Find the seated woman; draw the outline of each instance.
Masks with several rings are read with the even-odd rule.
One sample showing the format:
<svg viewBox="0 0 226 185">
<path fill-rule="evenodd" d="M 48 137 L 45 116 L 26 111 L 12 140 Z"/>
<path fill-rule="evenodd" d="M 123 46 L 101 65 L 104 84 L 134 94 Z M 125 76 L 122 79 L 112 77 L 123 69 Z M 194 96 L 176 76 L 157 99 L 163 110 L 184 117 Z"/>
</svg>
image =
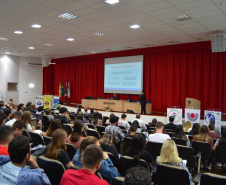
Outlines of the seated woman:
<svg viewBox="0 0 226 185">
<path fill-rule="evenodd" d="M 177 126 L 175 130 L 174 137 L 182 139 L 185 139 L 186 140 L 187 146 L 190 146 L 190 142 L 188 136 L 184 134 L 184 130 L 182 125 L 177 125 Z"/>
<path fill-rule="evenodd" d="M 74 130 L 73 130 L 71 135 L 68 136 L 67 141 L 69 143 L 75 146 L 76 150 L 80 147 L 80 145 L 84 138 L 83 135 L 84 127 L 82 123 L 78 120 L 76 120 L 74 124 Z"/>
<path fill-rule="evenodd" d="M 53 132 L 51 143 L 45 148 L 44 152 L 44 156 L 48 158 L 60 161 L 65 167 L 66 169 L 70 169 L 69 168 L 74 165 L 73 164 L 70 160 L 70 159 L 66 151 L 67 147 L 66 145 L 66 141 L 67 133 L 62 129 L 58 129 Z"/>
<path fill-rule="evenodd" d="M 191 123 L 192 122 L 188 121 L 184 124 L 184 132 L 189 132 L 191 129 Z"/>
<path fill-rule="evenodd" d="M 140 134 L 136 134 L 136 136 L 135 134 L 132 140 L 132 144 L 130 148 L 125 151 L 125 155 L 128 156 L 133 157 L 136 161 L 140 159 L 146 160 L 145 161 L 149 164 L 150 164 L 154 161 L 153 158 L 149 152 L 145 150 L 145 141 L 144 137 Z"/>
<path fill-rule="evenodd" d="M 62 129 L 61 122 L 59 119 L 56 119 L 52 120 L 50 125 L 47 131 L 46 132 L 45 136 L 52 137 L 53 132 L 58 129 Z"/>
<path fill-rule="evenodd" d="M 119 155 L 117 150 L 114 144 L 115 144 L 115 139 L 114 135 L 113 135 L 110 133 L 105 133 L 101 139 L 100 140 L 100 144 L 103 150 L 103 151 L 112 153 L 114 157 L 114 161 L 112 161 L 115 166 L 119 169 Z"/>
<path fill-rule="evenodd" d="M 192 181 L 192 177 L 190 173 L 188 171 L 186 167 L 186 165 L 180 157 L 179 157 L 176 145 L 174 141 L 170 139 L 167 139 L 163 144 L 161 150 L 159 158 L 158 156 L 156 162 L 159 164 L 166 164 L 166 165 L 182 167 L 186 169 L 189 175 L 190 182 Z"/>
<path fill-rule="evenodd" d="M 31 132 L 34 131 L 34 127 L 31 126 L 32 115 L 31 115 L 30 111 L 25 111 L 22 116 L 22 120 L 26 125 L 26 130 Z"/>
<path fill-rule="evenodd" d="M 225 128 L 222 132 L 222 136 L 217 140 L 213 148 L 213 150 L 216 150 L 217 146 L 221 145 L 225 145 L 226 147 L 226 130 Z"/>
<path fill-rule="evenodd" d="M 198 135 L 200 131 L 200 124 L 198 123 L 194 123 L 192 128 L 190 132 L 189 131 L 189 135 L 194 135 L 192 136 L 197 135 Z"/>
<path fill-rule="evenodd" d="M 105 152 L 103 152 L 103 160 L 101 161 L 101 165 L 99 171 L 99 172 L 103 178 L 104 179 L 111 185 L 112 183 L 113 178 L 116 177 L 120 176 L 119 172 L 116 170 L 112 162 L 109 158 L 108 154 Z M 82 142 L 80 146 L 80 150 L 78 155 L 77 152 L 73 159 L 73 163 L 74 165 L 79 167 L 83 167 L 82 162 L 81 164 L 81 159 L 83 155 L 84 151 L 87 146 L 91 144 L 95 144 L 99 146 L 100 146 L 99 140 L 95 137 L 91 136 L 87 136 Z"/>
<path fill-rule="evenodd" d="M 206 142 L 210 144 L 211 150 L 213 147 L 213 143 L 212 139 L 209 135 L 209 131 L 207 126 L 206 125 L 202 125 L 204 126 L 201 126 L 200 132 L 199 134 L 194 136 L 193 141 L 199 141 Z"/>
</svg>

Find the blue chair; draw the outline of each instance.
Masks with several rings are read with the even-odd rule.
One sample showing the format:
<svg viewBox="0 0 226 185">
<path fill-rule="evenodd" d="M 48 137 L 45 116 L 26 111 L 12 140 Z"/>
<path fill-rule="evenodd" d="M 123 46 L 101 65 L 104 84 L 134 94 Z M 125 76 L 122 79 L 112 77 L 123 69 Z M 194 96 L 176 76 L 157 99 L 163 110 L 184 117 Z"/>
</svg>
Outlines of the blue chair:
<svg viewBox="0 0 226 185">
<path fill-rule="evenodd" d="M 146 103 L 151 103 L 151 101 L 149 100 L 147 100 Z"/>
<path fill-rule="evenodd" d="M 140 102 L 138 100 L 134 100 L 134 102 Z"/>
<path fill-rule="evenodd" d="M 127 99 L 128 102 L 131 102 L 131 99 Z"/>
</svg>

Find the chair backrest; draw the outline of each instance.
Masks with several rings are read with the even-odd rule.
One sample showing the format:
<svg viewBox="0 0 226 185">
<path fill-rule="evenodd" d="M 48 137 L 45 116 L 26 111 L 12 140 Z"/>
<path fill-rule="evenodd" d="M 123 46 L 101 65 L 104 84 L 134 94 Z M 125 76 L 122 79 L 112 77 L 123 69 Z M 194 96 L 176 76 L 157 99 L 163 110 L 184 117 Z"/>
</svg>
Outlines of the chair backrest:
<svg viewBox="0 0 226 185">
<path fill-rule="evenodd" d="M 161 150 L 163 143 L 153 142 L 149 142 L 148 141 L 146 150 L 150 152 L 154 160 L 156 160 L 156 157 L 160 155 Z"/>
<path fill-rule="evenodd" d="M 88 128 L 93 129 L 95 129 L 94 125 L 89 123 L 87 123 Z"/>
<path fill-rule="evenodd" d="M 174 133 L 175 131 L 171 129 L 165 129 L 164 127 L 164 129 L 167 133 L 167 135 L 169 131 L 170 132 Z"/>
<path fill-rule="evenodd" d="M 221 163 L 226 164 L 226 156 L 225 158 L 226 150 L 226 145 L 218 145 L 216 149 L 215 156 L 215 161 Z"/>
<path fill-rule="evenodd" d="M 167 134 L 171 137 L 173 137 L 175 133 L 173 132 L 167 132 Z"/>
<path fill-rule="evenodd" d="M 66 146 L 67 144 L 67 153 L 71 161 L 72 161 L 73 158 L 76 152 L 76 148 L 71 144 L 67 143 Z"/>
<path fill-rule="evenodd" d="M 130 169 L 131 168 L 136 166 L 140 166 L 145 168 L 149 170 L 149 166 L 145 160 L 141 159 L 139 159 L 136 163 L 132 157 L 126 156 L 122 156 L 120 159 L 120 167 L 119 171 L 122 176 L 125 176 L 126 172 L 126 170 Z"/>
<path fill-rule="evenodd" d="M 100 135 L 99 134 L 96 130 L 92 129 L 88 129 L 86 130 L 87 136 L 93 136 L 97 138 L 98 139 L 100 139 Z"/>
<path fill-rule="evenodd" d="M 105 116 L 103 116 L 103 124 L 105 124 L 107 119 L 109 119 L 109 117 Z"/>
<path fill-rule="evenodd" d="M 37 120 L 42 120 L 43 116 L 43 114 L 35 114 Z"/>
<path fill-rule="evenodd" d="M 187 143 L 185 139 L 178 138 L 172 137 L 171 136 L 172 141 L 173 139 L 174 141 L 177 145 L 180 145 L 187 146 Z"/>
<path fill-rule="evenodd" d="M 30 142 L 32 141 L 30 140 L 32 140 L 30 135 L 28 131 L 25 129 L 24 128 L 23 135 L 23 136 L 27 136 L 28 137 Z"/>
<path fill-rule="evenodd" d="M 40 134 L 32 132 L 29 132 L 29 133 L 31 137 L 31 142 L 33 143 L 33 147 L 38 146 L 40 144 L 44 145 L 44 142 Z"/>
<path fill-rule="evenodd" d="M 67 132 L 68 136 L 72 133 L 72 127 L 68 124 L 63 124 L 62 126 L 63 130 L 65 130 Z"/>
<path fill-rule="evenodd" d="M 226 176 L 218 175 L 210 173 L 203 173 L 201 176 L 200 185 L 225 185 L 226 183 Z"/>
<path fill-rule="evenodd" d="M 139 101 L 140 100 L 135 100 L 133 101 L 138 103 Z"/>
<path fill-rule="evenodd" d="M 130 137 L 125 137 L 124 140 L 123 153 L 122 155 L 124 155 L 125 151 L 132 146 L 132 138 Z"/>
<path fill-rule="evenodd" d="M 126 128 L 125 127 L 120 125 L 121 126 L 117 126 L 120 128 L 126 130 Z"/>
<path fill-rule="evenodd" d="M 103 134 L 104 131 L 105 133 L 105 126 L 97 126 L 97 130 L 100 135 L 102 136 Z"/>
<path fill-rule="evenodd" d="M 195 161 L 196 163 L 195 157 L 195 153 L 193 148 L 191 147 L 181 145 L 177 145 L 177 148 L 180 159 L 181 157 L 183 160 L 187 160 L 187 164 L 186 166 L 190 168 L 195 168 Z"/>
<path fill-rule="evenodd" d="M 146 100 L 146 103 L 151 103 L 151 101 L 150 100 Z"/>
<path fill-rule="evenodd" d="M 211 148 L 209 143 L 205 142 L 197 141 L 193 141 L 192 144 L 192 148 L 194 148 L 195 154 L 196 156 L 198 152 L 201 152 L 201 160 L 210 160 L 211 158 Z"/>
<path fill-rule="evenodd" d="M 110 152 L 105 151 L 107 152 L 109 157 L 114 165 L 115 165 L 115 159 L 114 155 Z"/>
<path fill-rule="evenodd" d="M 115 177 L 112 181 L 112 185 L 123 185 L 125 178 L 123 177 Z"/>
<path fill-rule="evenodd" d="M 65 171 L 65 169 L 62 163 L 56 160 L 51 159 L 41 156 L 39 157 L 37 157 L 37 164 L 38 164 L 40 168 L 42 168 L 48 177 L 52 185 L 59 185 L 63 174 Z"/>
<path fill-rule="evenodd" d="M 47 131 L 50 124 L 50 122 L 47 116 L 43 116 L 42 121 L 42 129 L 45 133 Z"/>
<path fill-rule="evenodd" d="M 44 142 L 46 146 L 51 143 L 52 137 L 44 136 L 43 135 Z"/>
<path fill-rule="evenodd" d="M 162 164 L 158 164 L 157 167 L 156 175 L 154 181 L 156 184 L 161 185 L 167 185 L 165 184 L 174 185 L 190 185 L 189 175 L 186 169 L 184 168 L 167 165 Z"/>
</svg>

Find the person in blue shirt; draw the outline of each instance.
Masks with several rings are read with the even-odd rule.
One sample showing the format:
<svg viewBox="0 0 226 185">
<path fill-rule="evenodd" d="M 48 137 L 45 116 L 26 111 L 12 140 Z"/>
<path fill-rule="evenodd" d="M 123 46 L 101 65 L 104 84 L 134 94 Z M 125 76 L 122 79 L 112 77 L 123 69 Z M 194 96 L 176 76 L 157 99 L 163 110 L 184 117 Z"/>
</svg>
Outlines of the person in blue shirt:
<svg viewBox="0 0 226 185">
<path fill-rule="evenodd" d="M 103 152 L 103 160 L 101 160 L 101 165 L 99 171 L 99 172 L 103 178 L 104 179 L 111 185 L 114 177 L 119 177 L 121 176 L 114 166 L 107 153 L 108 152 Z M 80 146 L 80 148 L 78 152 L 76 152 L 76 154 L 73 159 L 73 163 L 74 165 L 82 168 L 83 166 L 81 160 L 82 157 L 84 152 L 85 148 L 91 144 L 95 144 L 99 146 L 100 146 L 99 140 L 96 138 L 92 136 L 87 136 L 82 142 Z"/>
</svg>

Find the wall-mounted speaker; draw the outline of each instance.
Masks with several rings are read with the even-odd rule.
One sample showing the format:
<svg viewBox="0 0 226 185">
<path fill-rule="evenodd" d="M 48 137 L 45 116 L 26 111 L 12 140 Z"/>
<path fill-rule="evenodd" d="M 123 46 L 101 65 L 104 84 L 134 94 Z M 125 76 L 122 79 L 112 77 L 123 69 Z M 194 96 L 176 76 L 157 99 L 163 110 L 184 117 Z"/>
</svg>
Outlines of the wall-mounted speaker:
<svg viewBox="0 0 226 185">
<path fill-rule="evenodd" d="M 225 37 L 226 39 L 225 34 L 212 34 L 211 37 L 211 44 L 212 52 L 225 52 L 225 45 L 226 47 L 225 39 Z"/>
</svg>

